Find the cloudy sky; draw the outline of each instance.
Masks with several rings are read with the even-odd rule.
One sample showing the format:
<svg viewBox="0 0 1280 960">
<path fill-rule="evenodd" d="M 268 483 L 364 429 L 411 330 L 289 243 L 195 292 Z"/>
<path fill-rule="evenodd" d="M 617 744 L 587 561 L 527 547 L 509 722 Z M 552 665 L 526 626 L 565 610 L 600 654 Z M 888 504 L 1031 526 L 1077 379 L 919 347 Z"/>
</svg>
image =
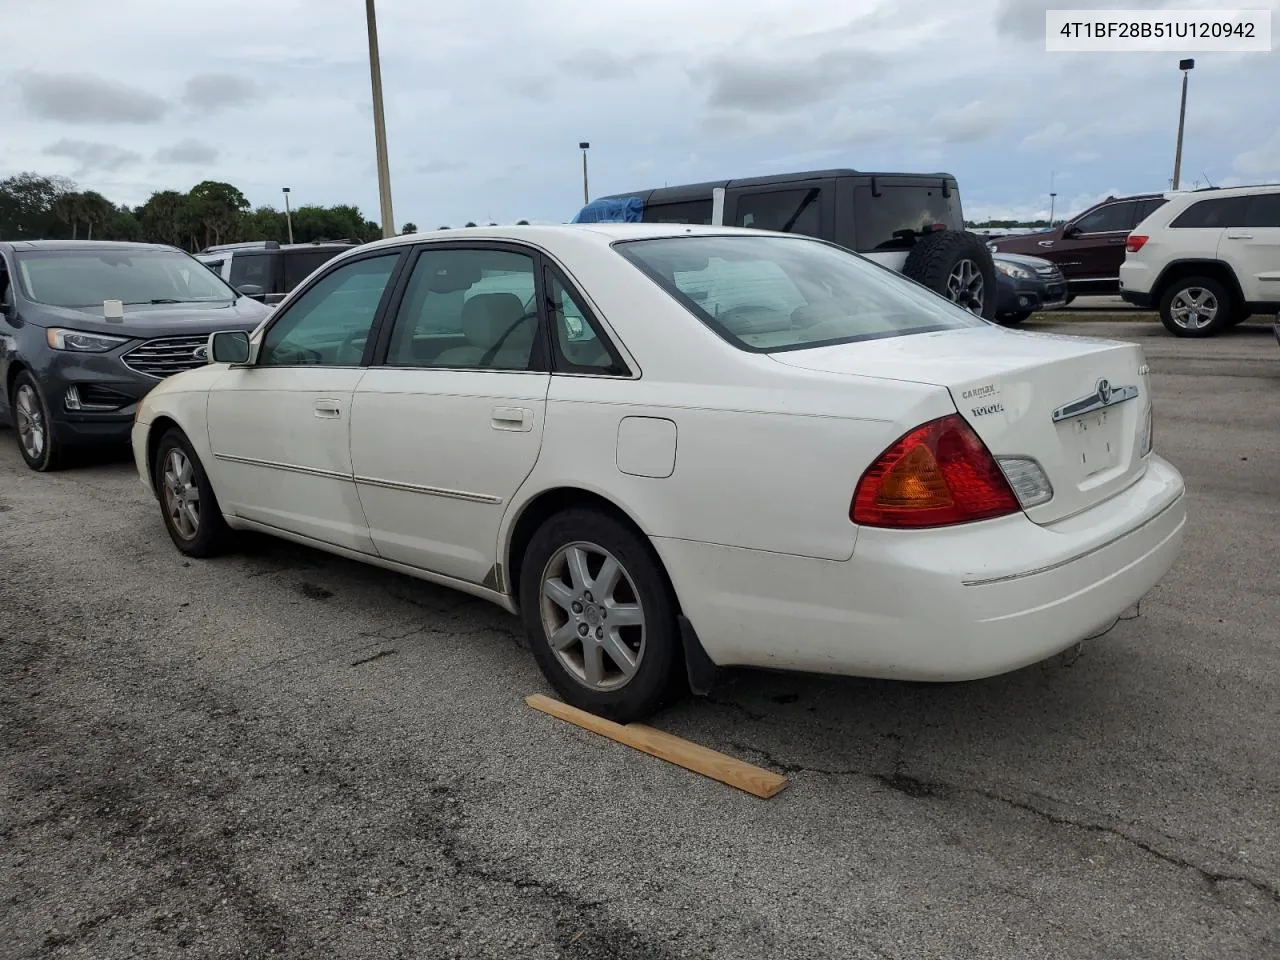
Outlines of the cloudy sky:
<svg viewBox="0 0 1280 960">
<path fill-rule="evenodd" d="M 1048 7 L 1270 8 L 1280 33 L 1280 0 L 1123 0 L 546 0 L 377 0 L 395 218 L 426 228 L 469 221 L 568 220 L 581 203 L 580 140 L 589 140 L 592 195 L 681 182 L 840 166 L 956 174 L 968 217 L 1043 215 L 1053 174 L 1060 212 L 1077 210 L 1101 195 L 1164 189 L 1171 175 L 1179 92 L 1178 53 L 1046 53 L 1043 11 Z M 363 0 L 137 0 L 103 5 L 95 0 L 4 1 L 0 79 L 0 178 L 23 169 L 62 174 L 119 202 L 140 203 L 155 189 L 186 189 L 203 178 L 231 181 L 256 204 L 281 204 L 280 186 L 291 186 L 293 203 L 355 203 L 373 220 L 378 209 Z M 1198 53 L 1191 85 L 1182 179 L 1220 184 L 1280 180 L 1280 52 L 1243 54 Z"/>
</svg>

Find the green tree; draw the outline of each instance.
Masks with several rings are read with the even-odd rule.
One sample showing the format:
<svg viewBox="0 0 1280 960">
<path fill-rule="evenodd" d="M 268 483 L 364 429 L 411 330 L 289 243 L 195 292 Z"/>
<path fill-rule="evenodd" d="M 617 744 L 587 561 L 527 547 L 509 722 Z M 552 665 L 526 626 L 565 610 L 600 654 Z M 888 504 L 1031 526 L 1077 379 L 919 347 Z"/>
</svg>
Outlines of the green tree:
<svg viewBox="0 0 1280 960">
<path fill-rule="evenodd" d="M 55 209 L 60 197 L 75 190 L 75 184 L 65 177 L 45 176 L 32 172 L 22 172 L 0 181 L 0 239 L 34 239 L 63 236 Z"/>
<path fill-rule="evenodd" d="M 416 224 L 412 222 L 407 222 L 402 226 L 401 231 L 402 235 L 414 234 L 418 232 L 418 228 Z"/>
<path fill-rule="evenodd" d="M 100 228 L 108 221 L 115 212 L 115 206 L 102 195 L 93 191 L 87 191 L 80 194 L 81 214 L 86 225 L 86 237 L 92 241 L 95 223 Z M 101 228 L 98 234 L 101 240 Z"/>
<path fill-rule="evenodd" d="M 238 235 L 243 217 L 250 207 L 248 201 L 239 189 L 228 183 L 217 181 L 203 181 L 191 189 L 188 195 L 191 211 L 204 230 L 204 246 L 225 242 L 233 242 Z"/>
<path fill-rule="evenodd" d="M 520 219 L 522 220 L 517 221 L 517 225 L 529 225 L 529 221 L 524 219 Z"/>
<path fill-rule="evenodd" d="M 476 227 L 477 225 L 476 223 L 472 221 L 468 221 L 465 225 L 465 227 Z"/>
<path fill-rule="evenodd" d="M 192 209 L 188 195 L 172 190 L 155 192 L 138 210 L 136 215 L 141 227 L 142 239 L 148 242 L 164 243 L 193 250 L 199 225 Z"/>
</svg>

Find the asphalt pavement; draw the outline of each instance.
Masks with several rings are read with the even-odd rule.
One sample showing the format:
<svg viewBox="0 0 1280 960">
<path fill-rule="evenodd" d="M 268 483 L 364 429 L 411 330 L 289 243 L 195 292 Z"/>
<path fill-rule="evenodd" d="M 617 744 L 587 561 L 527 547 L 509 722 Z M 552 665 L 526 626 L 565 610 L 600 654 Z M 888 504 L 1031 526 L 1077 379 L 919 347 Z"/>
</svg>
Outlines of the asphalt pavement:
<svg viewBox="0 0 1280 960">
<path fill-rule="evenodd" d="M 1248 958 L 1280 957 L 1280 422 L 1280 348 L 1264 326 L 1247 326 L 1206 342 L 1174 341 L 1156 323 L 1105 324 L 1030 324 L 1029 328 L 1139 339 L 1153 367 L 1156 448 L 1186 473 L 1190 494 L 1189 538 L 1174 571 L 1142 602 L 1140 615 L 1072 654 L 992 680 L 941 686 L 739 672 L 709 700 L 686 700 L 654 719 L 655 726 L 789 774 L 790 788 L 765 802 L 529 710 L 523 696 L 546 691 L 515 619 L 484 603 L 404 577 L 264 538 L 245 538 L 238 553 L 210 562 L 183 560 L 127 459 L 103 457 L 58 474 L 34 475 L 21 464 L 10 430 L 0 431 L 0 957 L 587 958 Z"/>
</svg>

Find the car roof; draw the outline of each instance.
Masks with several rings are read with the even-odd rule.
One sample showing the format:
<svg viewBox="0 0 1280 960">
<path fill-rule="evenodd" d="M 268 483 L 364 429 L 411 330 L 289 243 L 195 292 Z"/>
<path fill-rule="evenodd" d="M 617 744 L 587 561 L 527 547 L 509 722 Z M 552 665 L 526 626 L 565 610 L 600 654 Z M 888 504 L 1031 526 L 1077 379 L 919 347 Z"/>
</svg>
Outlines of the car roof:
<svg viewBox="0 0 1280 960">
<path fill-rule="evenodd" d="M 1182 199 L 1189 201 L 1195 201 L 1217 197 L 1228 198 L 1253 195 L 1260 192 L 1275 192 L 1280 191 L 1280 183 L 1272 183 L 1223 187 L 1207 187 L 1190 190 L 1169 191 L 1162 195 L 1171 200 Z"/>
<path fill-rule="evenodd" d="M 121 251 L 164 250 L 178 250 L 179 248 L 170 245 L 135 242 L 114 241 L 60 240 L 14 240 L 3 242 L 2 246 L 15 252 L 52 251 L 60 252 L 117 250 Z"/>
<path fill-rule="evenodd" d="M 783 234 L 772 231 L 726 226 L 689 225 L 683 224 L 599 222 L 582 224 L 520 225 L 446 229 L 391 237 L 351 248 L 351 253 L 372 249 L 405 246 L 426 241 L 471 240 L 519 241 L 535 245 L 552 244 L 567 237 L 588 238 L 606 246 L 617 241 L 679 237 L 689 235 L 715 236 L 736 235 L 813 239 L 800 234 Z"/>
</svg>

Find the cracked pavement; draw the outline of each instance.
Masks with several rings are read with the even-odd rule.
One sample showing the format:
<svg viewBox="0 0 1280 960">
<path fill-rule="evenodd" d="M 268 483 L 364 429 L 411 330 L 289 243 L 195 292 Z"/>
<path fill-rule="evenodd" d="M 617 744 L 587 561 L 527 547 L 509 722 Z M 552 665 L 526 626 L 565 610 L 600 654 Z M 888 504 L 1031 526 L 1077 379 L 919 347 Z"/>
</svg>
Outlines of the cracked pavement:
<svg viewBox="0 0 1280 960">
<path fill-rule="evenodd" d="M 865 957 L 870 958 L 1280 958 L 1280 545 L 1279 441 L 1280 349 L 1265 328 L 1251 326 L 1208 342 L 1174 342 L 1156 324 L 1078 324 L 1033 328 L 1130 337 L 1144 344 L 1154 372 L 1157 449 L 1186 473 L 1191 523 L 1183 558 L 1132 619 L 1078 652 L 999 678 L 951 687 L 737 672 L 708 699 L 683 701 L 653 720 L 658 727 L 788 774 L 793 784 L 769 802 L 756 799 L 527 709 L 524 694 L 545 691 L 515 619 L 479 600 L 277 541 L 247 537 L 236 554 L 204 563 L 180 558 L 127 460 L 104 457 L 47 477 L 25 470 L 8 430 L 0 430 L 0 958 L 142 957 L 471 958 Z"/>
</svg>

